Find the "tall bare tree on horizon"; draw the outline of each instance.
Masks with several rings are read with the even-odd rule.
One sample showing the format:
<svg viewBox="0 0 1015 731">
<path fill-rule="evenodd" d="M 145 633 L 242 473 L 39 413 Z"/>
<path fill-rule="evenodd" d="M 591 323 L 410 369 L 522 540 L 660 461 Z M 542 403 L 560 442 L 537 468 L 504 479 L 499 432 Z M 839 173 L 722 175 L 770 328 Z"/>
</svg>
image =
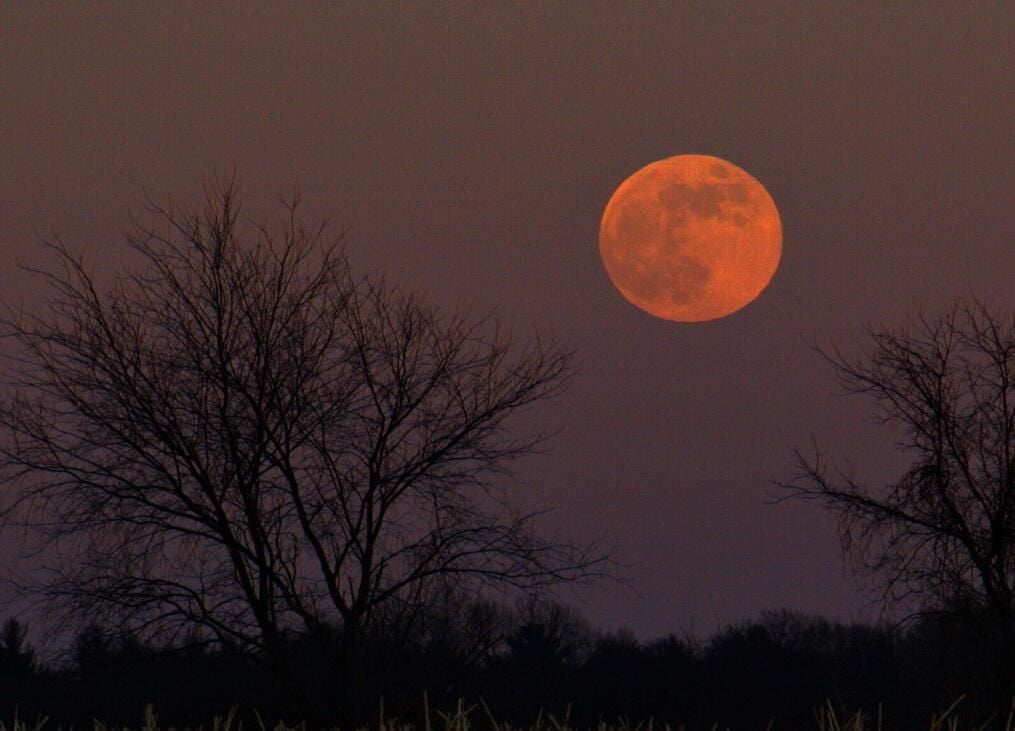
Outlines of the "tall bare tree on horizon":
<svg viewBox="0 0 1015 731">
<path fill-rule="evenodd" d="M 838 514 L 842 550 L 852 557 L 855 569 L 877 578 L 882 606 L 912 598 L 920 601 L 920 610 L 908 616 L 959 622 L 978 631 L 999 662 L 988 671 L 1015 681 L 1011 658 L 1015 657 L 1015 314 L 1002 314 L 973 299 L 956 303 L 937 317 L 920 316 L 909 328 L 868 330 L 873 345 L 868 355 L 850 360 L 836 350 L 818 350 L 833 367 L 847 393 L 870 396 L 877 404 L 876 420 L 896 428 L 898 447 L 913 458 L 910 468 L 878 490 L 861 484 L 850 472 L 835 468 L 817 445 L 811 455 L 796 451 L 797 471 L 791 480 L 779 483 L 787 493 L 774 502 L 790 498 L 817 500 Z"/>
<path fill-rule="evenodd" d="M 432 595 L 464 582 L 532 589 L 610 576 L 601 570 L 610 554 L 538 538 L 529 515 L 511 508 L 494 478 L 509 473 L 511 463 L 542 445 L 545 434 L 518 434 L 517 413 L 562 392 L 573 373 L 573 353 L 539 337 L 521 348 L 495 319 L 442 313 L 374 278 L 354 279 L 338 240 L 324 241 L 324 227 L 308 228 L 298 219 L 296 198 L 278 227 L 254 224 L 252 243 L 237 221 L 238 193 L 234 182 L 209 190 L 203 211 L 155 207 L 160 227 L 133 223 L 127 240 L 142 262 L 102 292 L 80 256 L 57 238 L 47 242 L 60 266 L 37 272 L 53 295 L 45 314 L 12 314 L 5 320 L 10 387 L 0 406 L 0 450 L 6 523 L 32 527 L 43 546 L 72 550 L 41 581 L 18 588 L 42 599 L 64 626 L 98 620 L 143 635 L 166 637 L 199 627 L 216 641 L 274 657 L 285 627 L 317 631 L 341 619 L 343 651 L 349 659 L 377 618 L 409 620 Z M 481 509 L 480 497 L 498 502 L 499 511 Z"/>
</svg>

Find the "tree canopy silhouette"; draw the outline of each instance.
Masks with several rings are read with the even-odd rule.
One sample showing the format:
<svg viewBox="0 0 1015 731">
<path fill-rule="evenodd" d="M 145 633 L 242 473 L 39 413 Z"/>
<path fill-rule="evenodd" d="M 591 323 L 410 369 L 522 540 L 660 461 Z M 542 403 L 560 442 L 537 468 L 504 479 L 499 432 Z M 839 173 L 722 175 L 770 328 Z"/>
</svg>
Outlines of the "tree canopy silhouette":
<svg viewBox="0 0 1015 731">
<path fill-rule="evenodd" d="M 914 596 L 922 602 L 919 615 L 939 614 L 958 618 L 983 630 L 986 649 L 992 649 L 1003 665 L 984 668 L 993 677 L 1015 681 L 1009 658 L 1015 655 L 1015 400 L 1015 316 L 996 313 L 979 301 L 959 302 L 936 318 L 921 316 L 908 329 L 871 329 L 872 349 L 866 356 L 850 360 L 837 351 L 819 351 L 833 366 L 846 392 L 873 397 L 879 421 L 895 428 L 899 447 L 913 457 L 911 466 L 879 491 L 860 484 L 850 472 L 835 469 L 817 446 L 812 456 L 797 452 L 797 474 L 782 485 L 792 497 L 818 500 L 839 513 L 842 550 L 852 554 L 859 568 L 879 578 L 884 604 Z"/>
<path fill-rule="evenodd" d="M 152 638 L 198 629 L 215 642 L 276 657 L 280 634 L 288 626 L 323 632 L 328 620 L 341 620 L 344 656 L 353 657 L 359 637 L 378 621 L 408 621 L 434 596 L 466 581 L 528 589 L 601 577 L 608 554 L 539 538 L 528 515 L 510 507 L 498 478 L 544 441 L 544 433 L 521 433 L 514 417 L 527 407 L 560 394 L 573 374 L 573 352 L 539 337 L 520 347 L 496 319 L 446 314 L 374 277 L 354 278 L 337 240 L 325 241 L 324 226 L 308 227 L 299 220 L 294 198 L 279 225 L 239 225 L 237 186 L 232 182 L 209 190 L 203 211 L 152 207 L 158 223 L 144 226 L 132 218 L 127 240 L 140 262 L 103 290 L 83 259 L 57 237 L 47 242 L 59 266 L 37 271 L 52 293 L 48 312 L 10 315 L 4 325 L 16 348 L 10 355 L 10 392 L 0 405 L 0 453 L 8 498 L 5 520 L 37 529 L 41 547 L 69 549 L 40 582 L 18 584 L 22 591 L 41 596 L 65 624 L 100 620 Z"/>
</svg>

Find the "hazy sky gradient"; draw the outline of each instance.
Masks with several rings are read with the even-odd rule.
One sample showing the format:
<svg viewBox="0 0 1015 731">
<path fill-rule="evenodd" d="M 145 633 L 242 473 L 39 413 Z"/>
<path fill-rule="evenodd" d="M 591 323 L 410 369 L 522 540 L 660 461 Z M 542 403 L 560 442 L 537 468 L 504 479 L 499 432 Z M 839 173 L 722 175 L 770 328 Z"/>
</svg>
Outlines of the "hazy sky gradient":
<svg viewBox="0 0 1015 731">
<path fill-rule="evenodd" d="M 790 448 L 816 439 L 878 482 L 901 464 L 890 435 L 868 423 L 869 404 L 841 396 L 830 369 L 805 345 L 808 338 L 832 339 L 849 354 L 864 348 L 864 323 L 901 323 L 920 308 L 933 312 L 967 291 L 1010 310 L 1015 272 L 1015 3 L 609 3 L 173 3 L 5 4 L 0 9 L 0 286 L 4 299 L 38 305 L 37 289 L 14 265 L 44 262 L 36 235 L 55 231 L 85 249 L 100 272 L 121 261 L 126 213 L 144 214 L 145 200 L 199 202 L 203 180 L 236 169 L 250 216 L 277 215 L 274 197 L 302 189 L 308 221 L 328 214 L 336 232 L 346 230 L 351 259 L 360 272 L 380 267 L 394 283 L 421 290 L 440 305 L 497 310 L 525 338 L 534 328 L 557 335 L 578 350 L 582 371 L 567 395 L 531 416 L 533 424 L 562 429 L 550 452 L 520 464 L 519 502 L 530 509 L 555 506 L 545 530 L 615 544 L 636 592 L 606 584 L 573 602 L 597 628 L 631 627 L 640 639 L 690 629 L 700 637 L 766 609 L 786 607 L 842 620 L 875 618 L 843 566 L 833 518 L 814 505 L 764 503 L 791 468 Z M 614 188 L 638 167 L 681 152 L 711 154 L 730 160 L 764 183 L 780 209 L 785 236 L 781 267 L 759 300 L 725 320 L 687 325 L 652 319 L 613 290 L 597 254 L 598 220 Z"/>
</svg>

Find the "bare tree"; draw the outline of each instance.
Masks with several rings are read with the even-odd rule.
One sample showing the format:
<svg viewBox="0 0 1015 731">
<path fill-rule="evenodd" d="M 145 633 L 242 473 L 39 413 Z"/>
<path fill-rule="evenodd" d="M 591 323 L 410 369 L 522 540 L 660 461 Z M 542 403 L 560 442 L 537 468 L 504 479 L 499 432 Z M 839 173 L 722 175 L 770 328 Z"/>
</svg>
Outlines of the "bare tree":
<svg viewBox="0 0 1015 731">
<path fill-rule="evenodd" d="M 81 257 L 56 237 L 48 243 L 60 266 L 35 272 L 51 287 L 50 309 L 41 315 L 14 313 L 6 319 L 11 394 L 0 405 L 0 445 L 9 523 L 38 529 L 39 548 L 70 549 L 40 582 L 19 584 L 21 590 L 41 597 L 64 626 L 99 619 L 137 634 L 163 637 L 198 628 L 214 641 L 272 656 L 285 627 L 319 631 L 328 619 L 340 619 L 347 658 L 376 617 L 406 616 L 429 599 L 435 582 L 452 580 L 533 590 L 560 582 L 601 578 L 606 555 L 536 537 L 532 520 L 509 506 L 501 484 L 513 461 L 539 447 L 545 434 L 518 434 L 517 413 L 562 392 L 572 374 L 573 353 L 540 338 L 521 348 L 497 321 L 442 313 L 374 278 L 354 279 L 337 240 L 324 240 L 324 227 L 306 228 L 298 218 L 295 198 L 278 226 L 237 224 L 237 188 L 232 182 L 209 192 L 201 212 L 153 206 L 159 225 L 144 226 L 132 218 L 127 240 L 141 263 L 103 291 Z"/>
<path fill-rule="evenodd" d="M 811 456 L 796 452 L 798 470 L 790 481 L 779 483 L 792 497 L 818 500 L 840 513 L 839 530 L 844 552 L 852 556 L 856 568 L 878 578 L 883 606 L 907 599 L 918 599 L 921 608 L 914 616 L 948 615 L 988 626 L 1000 648 L 1015 649 L 1015 410 L 1015 316 L 998 315 L 976 300 L 957 303 L 938 318 L 919 317 L 911 327 L 895 330 L 871 328 L 872 352 L 859 359 L 847 359 L 838 350 L 818 351 L 831 363 L 847 393 L 872 396 L 877 405 L 877 421 L 892 427 L 899 436 L 898 447 L 913 457 L 911 467 L 877 491 L 861 485 L 852 473 L 834 468 L 816 445 Z"/>
</svg>

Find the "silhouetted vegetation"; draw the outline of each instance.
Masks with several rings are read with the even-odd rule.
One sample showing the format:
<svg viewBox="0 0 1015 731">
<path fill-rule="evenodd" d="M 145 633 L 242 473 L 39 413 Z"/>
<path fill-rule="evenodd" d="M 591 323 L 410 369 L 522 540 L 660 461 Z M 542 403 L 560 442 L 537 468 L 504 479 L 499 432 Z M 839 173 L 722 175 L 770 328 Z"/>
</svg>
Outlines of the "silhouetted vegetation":
<svg viewBox="0 0 1015 731">
<path fill-rule="evenodd" d="M 835 467 L 816 445 L 811 456 L 797 452 L 797 475 L 782 485 L 792 497 L 818 501 L 839 514 L 842 550 L 854 559 L 854 566 L 880 582 L 882 606 L 916 599 L 920 606 L 910 617 L 937 618 L 936 626 L 948 637 L 962 635 L 962 645 L 973 648 L 970 659 L 957 658 L 953 668 L 959 677 L 971 677 L 982 690 L 993 692 L 999 704 L 1015 682 L 1015 314 L 996 312 L 975 300 L 957 303 L 938 316 L 921 316 L 908 327 L 870 329 L 871 352 L 852 359 L 835 350 L 818 350 L 834 368 L 846 393 L 868 396 L 874 401 L 876 421 L 894 428 L 888 437 L 913 463 L 901 474 L 874 486 L 862 484 L 851 471 Z"/>
<path fill-rule="evenodd" d="M 295 199 L 277 224 L 239 221 L 237 187 L 230 182 L 210 192 L 203 210 L 155 207 L 150 226 L 134 221 L 127 238 L 137 264 L 120 272 L 113 286 L 101 287 L 82 256 L 57 239 L 47 242 L 57 264 L 38 274 L 51 295 L 44 313 L 15 312 L 3 322 L 9 386 L 0 405 L 0 475 L 7 523 L 30 526 L 39 549 L 61 549 L 69 557 L 17 587 L 77 630 L 92 622 L 157 643 L 192 634 L 264 662 L 294 702 L 314 690 L 289 663 L 288 634 L 302 632 L 324 647 L 337 638 L 341 649 L 313 661 L 348 673 L 335 692 L 350 690 L 380 655 L 360 652 L 376 636 L 398 648 L 449 586 L 498 587 L 530 591 L 555 584 L 605 578 L 609 552 L 543 539 L 533 524 L 538 512 L 523 514 L 505 496 L 511 463 L 540 447 L 546 435 L 522 428 L 517 415 L 564 390 L 573 373 L 573 352 L 542 336 L 520 344 L 496 318 L 444 312 L 373 277 L 354 278 L 338 241 L 299 221 Z M 116 692 L 141 693 L 145 675 L 131 672 L 115 682 Z M 94 637 L 86 636 L 84 657 L 105 667 Z M 131 664 L 150 662 L 140 648 L 118 650 Z M 84 670 L 93 679 L 106 671 Z"/>
<path fill-rule="evenodd" d="M 672 635 L 642 644 L 625 629 L 611 633 L 594 632 L 577 612 L 556 603 L 530 600 L 511 609 L 483 601 L 463 604 L 425 624 L 399 649 L 374 638 L 356 680 L 354 708 L 339 707 L 336 685 L 341 680 L 328 656 L 340 648 L 340 628 L 325 636 L 293 635 L 286 637 L 287 653 L 305 692 L 297 704 L 286 689 L 274 682 L 265 664 L 242 652 L 187 645 L 151 647 L 130 639 L 113 640 L 96 625 L 80 632 L 71 650 L 51 667 L 31 662 L 32 649 L 22 643 L 11 653 L 5 643 L 0 677 L 18 676 L 21 684 L 1 686 L 0 718 L 12 719 L 16 704 L 20 720 L 49 716 L 49 727 L 91 728 L 92 719 L 133 728 L 141 727 L 146 704 L 154 704 L 163 727 L 199 727 L 237 707 L 236 719 L 258 729 L 256 711 L 266 723 L 306 721 L 307 729 L 377 725 L 382 696 L 385 716 L 424 727 L 423 691 L 427 692 L 429 710 L 454 708 L 461 697 L 467 706 L 485 704 L 494 718 L 518 728 L 530 726 L 540 713 L 569 718 L 572 729 L 651 720 L 660 727 L 762 729 L 816 728 L 816 713 L 832 711 L 839 719 L 882 716 L 884 729 L 927 728 L 928 720 L 965 695 L 955 709 L 964 726 L 1003 729 L 1009 707 L 990 705 L 994 696 L 976 686 L 969 671 L 978 662 L 976 636 L 944 627 L 938 618 L 927 618 L 905 628 L 831 623 L 785 610 L 763 613 L 760 619 L 724 628 L 704 643 Z M 471 640 L 480 624 L 490 631 L 487 644 L 478 647 Z M 484 712 L 471 718 L 472 727 L 490 728 Z"/>
<path fill-rule="evenodd" d="M 875 350 L 866 362 L 828 355 L 849 391 L 874 395 L 885 420 L 902 426 L 915 465 L 879 496 L 827 466 L 822 454 L 800 459 L 798 478 L 785 487 L 842 511 L 843 550 L 858 544 L 867 569 L 885 576 L 886 599 L 896 586 L 930 600 L 908 628 L 837 624 L 783 610 L 722 630 L 704 642 L 672 635 L 642 644 L 627 630 L 600 634 L 572 609 L 539 598 L 547 585 L 599 578 L 609 556 L 538 538 L 531 521 L 500 499 L 498 512 L 483 507 L 512 461 L 536 449 L 544 435 L 518 435 L 514 413 L 560 393 L 572 374 L 572 353 L 542 339 L 520 350 L 493 320 L 448 316 L 371 278 L 355 280 L 340 249 L 297 221 L 293 202 L 279 228 L 257 225 L 252 244 L 240 235 L 234 185 L 216 190 L 201 213 L 157 209 L 162 227 L 135 226 L 129 241 L 144 263 L 102 293 L 80 257 L 57 240 L 49 243 L 61 266 L 42 275 L 54 289 L 49 314 L 9 318 L 5 332 L 16 345 L 13 390 L 0 405 L 0 455 L 5 493 L 15 497 L 2 516 L 39 529 L 43 547 L 71 544 L 75 551 L 44 583 L 19 589 L 44 597 L 77 632 L 69 651 L 42 664 L 13 617 L 0 630 L 0 717 L 87 729 L 94 718 L 118 727 L 140 727 L 146 705 L 156 706 L 162 726 L 197 727 L 235 707 L 249 729 L 261 718 L 314 728 L 359 727 L 385 715 L 425 727 L 424 691 L 431 710 L 482 701 L 497 720 L 522 728 L 543 711 L 582 729 L 621 719 L 695 728 L 810 728 L 822 708 L 841 718 L 881 716 L 889 728 L 919 728 L 961 696 L 963 718 L 986 729 L 1005 727 L 1015 676 L 1015 325 L 975 304 L 905 332 L 873 331 Z M 492 585 L 528 592 L 512 610 L 485 598 L 479 589 Z"/>
</svg>

